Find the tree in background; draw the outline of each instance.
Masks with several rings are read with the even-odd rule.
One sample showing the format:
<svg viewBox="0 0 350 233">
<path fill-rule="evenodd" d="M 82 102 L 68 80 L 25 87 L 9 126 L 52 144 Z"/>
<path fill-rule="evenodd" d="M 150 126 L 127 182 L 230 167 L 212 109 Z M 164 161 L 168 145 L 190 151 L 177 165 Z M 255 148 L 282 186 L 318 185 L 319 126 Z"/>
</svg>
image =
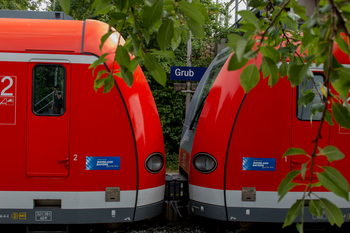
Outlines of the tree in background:
<svg viewBox="0 0 350 233">
<path fill-rule="evenodd" d="M 0 0 L 0 9 L 7 10 L 37 10 L 39 5 L 40 1 L 16 0 Z"/>
</svg>

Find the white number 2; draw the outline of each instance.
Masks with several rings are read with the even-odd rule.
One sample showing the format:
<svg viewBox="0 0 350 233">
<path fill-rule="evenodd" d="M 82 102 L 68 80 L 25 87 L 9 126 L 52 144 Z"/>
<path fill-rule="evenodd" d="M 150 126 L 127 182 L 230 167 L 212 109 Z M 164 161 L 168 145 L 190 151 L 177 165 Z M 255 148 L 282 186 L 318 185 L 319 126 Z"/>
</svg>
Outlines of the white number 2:
<svg viewBox="0 0 350 233">
<path fill-rule="evenodd" d="M 3 89 L 0 95 L 3 96 L 13 96 L 13 93 L 6 93 L 7 90 L 12 87 L 13 83 L 13 79 L 11 77 L 7 76 L 3 77 L 5 78 L 2 78 L 1 82 L 3 83 L 6 81 L 4 80 L 9 80 L 9 82 L 10 82 L 8 86 Z"/>
<path fill-rule="evenodd" d="M 77 160 L 78 155 L 76 153 L 74 156 L 74 161 L 78 161 Z"/>
</svg>

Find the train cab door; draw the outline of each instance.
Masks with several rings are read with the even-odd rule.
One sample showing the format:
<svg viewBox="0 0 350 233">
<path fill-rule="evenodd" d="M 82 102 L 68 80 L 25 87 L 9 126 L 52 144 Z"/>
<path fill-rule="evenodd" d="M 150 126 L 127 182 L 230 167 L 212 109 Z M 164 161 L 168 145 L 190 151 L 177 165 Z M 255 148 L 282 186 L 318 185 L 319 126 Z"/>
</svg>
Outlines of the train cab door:
<svg viewBox="0 0 350 233">
<path fill-rule="evenodd" d="M 303 148 L 311 157 L 314 147 L 313 140 L 316 138 L 320 124 L 322 113 L 316 113 L 313 117 L 310 109 L 311 105 L 321 102 L 321 98 L 324 98 L 322 93 L 320 84 L 323 83 L 324 77 L 323 73 L 314 73 L 314 79 L 316 86 L 313 84 L 312 80 L 308 81 L 304 81 L 301 85 L 297 87 L 293 94 L 294 95 L 293 102 L 292 131 L 292 147 L 297 148 Z M 290 170 L 300 170 L 303 163 L 307 162 L 310 159 L 304 155 L 290 156 Z M 330 128 L 326 121 L 323 125 L 321 133 L 322 138 L 318 142 L 319 147 L 323 148 L 329 144 L 330 136 Z M 313 90 L 312 91 L 316 96 L 313 101 L 313 102 L 305 106 L 298 107 L 298 100 L 303 97 L 302 93 L 304 93 L 309 90 Z M 315 163 L 321 166 L 325 166 L 329 164 L 326 157 L 322 156 L 315 159 Z M 310 172 L 309 169 L 306 173 L 306 177 L 310 179 Z M 314 172 L 321 171 L 321 169 L 317 167 L 314 167 Z M 312 124 L 310 121 L 310 117 L 312 117 Z M 310 162 L 307 167 L 308 169 L 310 166 Z M 316 177 L 315 173 L 313 177 Z"/>
<path fill-rule="evenodd" d="M 30 177 L 67 177 L 69 174 L 69 152 L 70 118 L 70 78 L 71 66 L 69 62 L 65 60 L 61 61 L 35 60 L 31 60 L 28 64 L 28 75 L 27 120 L 27 142 L 26 165 L 26 175 Z"/>
</svg>

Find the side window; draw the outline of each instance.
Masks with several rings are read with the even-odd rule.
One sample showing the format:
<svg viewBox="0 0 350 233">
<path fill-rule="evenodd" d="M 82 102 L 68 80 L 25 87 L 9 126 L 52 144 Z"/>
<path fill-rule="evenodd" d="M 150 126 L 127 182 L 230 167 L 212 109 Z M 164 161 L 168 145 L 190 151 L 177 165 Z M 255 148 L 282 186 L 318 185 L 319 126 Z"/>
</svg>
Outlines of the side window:
<svg viewBox="0 0 350 233">
<path fill-rule="evenodd" d="M 54 65 L 36 65 L 33 70 L 33 98 L 32 109 L 34 114 L 39 115 L 63 115 L 65 111 L 65 88 L 66 72 L 64 66 Z"/>
<path fill-rule="evenodd" d="M 303 105 L 299 107 L 297 112 L 297 116 L 299 120 L 308 120 L 309 122 L 311 115 L 310 106 L 317 103 L 321 103 L 322 101 L 323 95 L 321 91 L 321 85 L 319 84 L 322 84 L 324 80 L 324 76 L 321 74 L 314 74 L 314 82 L 311 80 L 304 80 L 302 84 L 298 86 L 298 92 L 297 97 L 298 95 L 298 100 L 301 98 L 306 91 L 311 90 L 315 93 L 315 97 L 312 102 L 308 104 L 305 106 Z M 316 121 L 321 119 L 322 113 L 318 112 L 312 117 L 313 121 L 317 120 Z"/>
</svg>

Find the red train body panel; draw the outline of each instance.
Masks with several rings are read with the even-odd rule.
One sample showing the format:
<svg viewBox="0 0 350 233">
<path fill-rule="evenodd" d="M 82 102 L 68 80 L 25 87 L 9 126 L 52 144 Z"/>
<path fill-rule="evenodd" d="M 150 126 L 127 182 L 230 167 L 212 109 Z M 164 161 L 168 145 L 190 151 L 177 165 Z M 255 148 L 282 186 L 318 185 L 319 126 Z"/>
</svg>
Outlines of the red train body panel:
<svg viewBox="0 0 350 233">
<path fill-rule="evenodd" d="M 0 223 L 33 224 L 58 224 L 128 222 L 149 218 L 161 213 L 165 182 L 165 166 L 153 171 L 146 168 L 146 162 L 152 166 L 153 158 L 158 164 L 164 163 L 164 145 L 158 113 L 149 87 L 140 67 L 135 71 L 133 87 L 129 88 L 122 79 L 117 78 L 111 92 L 103 95 L 102 90 L 94 91 L 92 70 L 87 68 L 104 52 L 115 50 L 119 39 L 124 42 L 117 32 L 107 40 L 101 53 L 99 49 L 100 39 L 108 30 L 108 25 L 97 21 L 71 21 L 32 19 L 0 19 L 0 103 L 0 155 L 2 159 L 0 175 L 5 178 L 0 180 Z M 51 100 L 43 110 L 37 108 L 47 100 L 41 98 L 45 90 L 49 90 Z M 116 63 L 106 62 L 106 68 L 119 67 Z M 55 83 L 59 92 L 52 93 Z M 47 87 L 42 84 L 47 83 Z"/>
<path fill-rule="evenodd" d="M 180 149 L 180 171 L 187 173 L 189 181 L 190 206 L 193 213 L 207 217 L 227 221 L 264 222 L 283 222 L 290 206 L 298 199 L 302 198 L 303 188 L 295 188 L 278 203 L 277 189 L 282 179 L 291 170 L 300 170 L 304 158 L 297 156 L 281 158 L 289 147 L 300 147 L 311 153 L 314 145 L 312 142 L 316 135 L 320 121 L 316 118 L 310 124 L 310 112 L 302 108 L 298 108 L 299 87 L 291 88 L 286 76 L 282 79 L 272 89 L 268 85 L 268 79 L 263 79 L 262 74 L 258 85 L 247 94 L 240 85 L 239 77 L 243 69 L 232 71 L 227 70 L 228 62 L 231 55 L 230 50 L 225 49 L 214 60 L 203 77 L 194 96 L 185 121 Z M 342 128 L 338 125 L 329 126 L 326 122 L 321 131 L 322 139 L 318 142 L 321 148 L 331 144 L 338 147 L 345 155 L 350 152 L 346 142 L 350 139 L 350 131 Z M 322 188 L 314 188 L 318 195 L 329 199 L 342 209 L 345 221 L 349 221 L 350 204 L 344 200 Z M 330 164 L 348 177 L 350 176 L 347 165 L 350 158 L 346 156 L 344 160 Z M 335 46 L 334 52 L 339 62 L 346 66 L 350 63 L 349 58 Z M 327 221 L 326 217 L 318 218 L 312 215 L 306 210 L 305 222 Z M 324 77 L 322 68 L 312 67 L 316 80 L 322 81 Z M 259 67 L 261 63 L 261 54 L 255 59 L 250 60 L 247 65 L 254 63 Z M 316 163 L 323 166 L 329 164 L 326 158 L 316 158 Z"/>
</svg>

